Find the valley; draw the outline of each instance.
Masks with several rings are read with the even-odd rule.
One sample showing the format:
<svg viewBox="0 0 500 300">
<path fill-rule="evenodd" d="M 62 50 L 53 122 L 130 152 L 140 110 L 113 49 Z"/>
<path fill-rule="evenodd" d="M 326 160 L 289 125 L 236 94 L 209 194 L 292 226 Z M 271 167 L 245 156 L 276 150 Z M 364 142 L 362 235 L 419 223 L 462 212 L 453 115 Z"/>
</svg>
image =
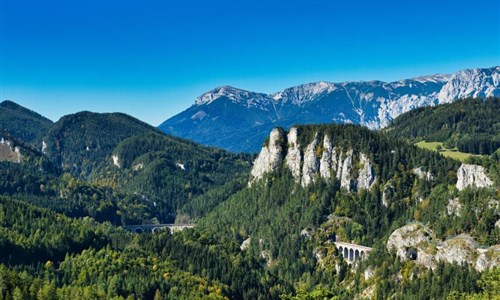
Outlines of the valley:
<svg viewBox="0 0 500 300">
<path fill-rule="evenodd" d="M 500 184 L 499 152 L 490 150 L 496 143 L 498 120 L 499 98 L 459 100 L 449 104 L 415 110 L 402 115 L 380 131 L 352 124 L 295 125 L 288 128 L 276 127 L 261 142 L 259 154 L 233 153 L 164 134 L 156 128 L 125 114 L 102 114 L 83 112 L 65 116 L 40 133 L 39 126 L 19 126 L 28 117 L 34 125 L 46 119 L 10 102 L 0 104 L 0 117 L 4 130 L 0 166 L 0 295 L 5 298 L 80 299 L 112 298 L 117 299 L 276 299 L 446 298 L 452 295 L 473 299 L 500 294 L 495 281 L 500 274 L 500 201 L 498 191 Z M 446 149 L 464 147 L 476 153 L 449 158 L 446 151 L 436 151 L 438 145 Z M 12 107 L 17 107 L 17 118 L 9 118 Z"/>
</svg>

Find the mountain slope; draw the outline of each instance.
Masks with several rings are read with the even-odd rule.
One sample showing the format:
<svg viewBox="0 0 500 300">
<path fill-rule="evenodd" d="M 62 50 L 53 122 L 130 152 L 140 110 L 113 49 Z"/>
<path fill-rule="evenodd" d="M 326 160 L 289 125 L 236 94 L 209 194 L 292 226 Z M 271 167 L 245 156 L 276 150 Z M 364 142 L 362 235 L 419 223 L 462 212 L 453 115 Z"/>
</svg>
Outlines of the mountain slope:
<svg viewBox="0 0 500 300">
<path fill-rule="evenodd" d="M 56 163 L 62 166 L 63 170 L 68 171 L 75 175 L 84 177 L 88 176 L 100 165 L 106 161 L 106 159 L 111 159 L 111 153 L 116 146 L 123 140 L 129 137 L 150 132 L 157 132 L 157 129 L 145 123 L 125 114 L 119 113 L 106 113 L 102 114 L 89 112 L 80 112 L 75 114 L 64 116 L 52 126 L 47 134 L 43 139 L 45 144 L 44 153 Z"/>
<path fill-rule="evenodd" d="M 443 268 L 434 261 L 462 262 L 478 269 L 483 268 L 474 255 L 468 256 L 469 249 L 460 248 L 462 239 L 491 246 L 494 266 L 500 257 L 496 244 L 500 243 L 500 228 L 494 224 L 500 217 L 497 189 L 498 183 L 478 189 L 471 184 L 460 190 L 455 186 L 462 177 L 458 162 L 416 147 L 410 144 L 358 126 L 348 125 L 302 125 L 291 128 L 288 132 L 278 128 L 272 131 L 254 162 L 248 188 L 239 191 L 198 222 L 197 227 L 203 230 L 214 230 L 219 236 L 232 237 L 250 257 L 260 258 L 267 269 L 284 281 L 295 286 L 334 286 L 333 290 L 338 293 L 338 287 L 343 286 L 351 293 L 340 298 L 353 299 L 354 295 L 375 284 L 382 299 L 391 298 L 393 292 L 385 293 L 391 289 L 397 290 L 409 283 L 405 281 L 391 288 L 377 285 L 404 273 L 405 268 L 411 269 L 417 281 L 429 266 L 422 261 L 428 254 L 433 268 Z M 427 224 L 433 231 L 433 240 L 429 249 L 418 249 L 418 255 L 424 258 L 417 261 L 396 262 L 396 258 L 385 251 L 385 245 L 392 232 L 406 224 Z M 375 247 L 368 261 L 354 265 L 350 272 L 333 242 L 343 242 Z M 442 249 L 431 246 L 444 240 L 447 247 Z M 466 267 L 455 272 L 473 272 Z M 451 203 L 457 207 L 455 211 L 449 208 Z M 397 241 L 398 246 L 404 245 L 404 241 Z M 467 236 L 458 238 L 459 233 Z M 473 178 L 478 174 L 468 174 Z M 382 275 L 365 275 L 369 273 Z"/>
<path fill-rule="evenodd" d="M 37 113 L 21 106 L 11 101 L 6 100 L 0 103 L 0 133 L 6 132 L 11 136 L 26 143 L 35 144 L 41 148 L 41 140 L 48 130 L 53 124 L 53 122 Z"/>
<path fill-rule="evenodd" d="M 221 188 L 233 181 L 241 182 L 250 168 L 250 156 L 233 154 L 223 150 L 199 145 L 189 141 L 165 135 L 157 129 L 130 116 L 119 113 L 104 113 L 81 112 L 63 117 L 52 126 L 44 138 L 42 152 L 34 150 L 7 135 L 0 135 L 0 162 L 1 194 L 22 196 L 29 202 L 75 217 L 90 216 L 100 221 L 109 221 L 115 224 L 160 223 L 174 222 L 181 210 L 184 216 L 203 207 L 214 207 L 217 203 L 226 199 L 229 195 L 222 197 L 220 192 L 206 193 L 212 189 Z M 194 203 L 189 203 L 205 193 L 208 194 Z M 240 184 L 230 190 L 243 188 Z M 60 166 L 63 174 L 54 166 Z"/>
<path fill-rule="evenodd" d="M 243 177 L 246 178 L 251 165 L 248 155 L 238 155 L 222 150 L 198 145 L 189 141 L 182 140 L 159 133 L 151 132 L 126 139 L 119 143 L 112 152 L 113 161 L 109 159 L 96 173 L 94 179 L 98 182 L 108 182 L 112 180 L 117 189 L 141 196 L 144 203 L 151 207 L 152 214 L 161 222 L 174 222 L 179 210 L 198 196 L 202 195 L 218 187 L 222 187 L 229 181 Z M 200 202 L 185 209 L 188 214 L 205 204 Z M 207 201 L 219 194 L 215 194 L 212 198 L 208 196 Z"/>
<path fill-rule="evenodd" d="M 500 146 L 500 98 L 491 98 L 486 100 L 476 99 L 465 99 L 448 104 L 431 107 L 419 108 L 403 114 L 396 118 L 384 131 L 390 136 L 409 139 L 413 141 L 442 142 L 449 148 L 458 148 L 459 151 L 477 154 L 491 154 L 497 150 Z"/>
<path fill-rule="evenodd" d="M 193 106 L 162 123 L 159 128 L 166 133 L 193 140 L 203 144 L 220 147 L 234 151 L 256 152 L 265 136 L 272 128 L 281 126 L 287 128 L 295 124 L 339 123 L 352 123 L 364 125 L 370 128 L 382 128 L 397 116 L 414 108 L 452 102 L 463 97 L 487 97 L 500 95 L 500 66 L 492 68 L 465 70 L 449 75 L 431 75 L 388 83 L 380 81 L 335 83 L 325 82 L 310 83 L 289 88 L 274 94 L 269 95 L 242 90 L 226 86 L 217 88 L 198 97 Z"/>
</svg>

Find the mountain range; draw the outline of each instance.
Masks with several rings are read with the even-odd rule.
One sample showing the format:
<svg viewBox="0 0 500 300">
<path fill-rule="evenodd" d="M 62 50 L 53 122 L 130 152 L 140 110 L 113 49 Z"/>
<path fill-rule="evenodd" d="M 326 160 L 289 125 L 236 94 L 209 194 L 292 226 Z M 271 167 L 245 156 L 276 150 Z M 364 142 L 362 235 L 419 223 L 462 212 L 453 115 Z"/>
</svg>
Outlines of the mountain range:
<svg viewBox="0 0 500 300">
<path fill-rule="evenodd" d="M 158 127 L 165 133 L 189 139 L 202 144 L 239 152 L 257 152 L 266 137 L 272 129 L 278 126 L 288 128 L 296 124 L 347 123 L 364 125 L 372 129 L 383 128 L 399 115 L 418 107 L 435 105 L 452 102 L 458 99 L 469 97 L 485 97 L 500 96 L 500 66 L 490 68 L 466 69 L 453 74 L 424 76 L 392 82 L 374 81 L 345 82 L 337 83 L 323 81 L 295 86 L 273 94 L 258 93 L 239 89 L 229 86 L 222 86 L 201 95 L 190 108 L 167 120 Z"/>
</svg>

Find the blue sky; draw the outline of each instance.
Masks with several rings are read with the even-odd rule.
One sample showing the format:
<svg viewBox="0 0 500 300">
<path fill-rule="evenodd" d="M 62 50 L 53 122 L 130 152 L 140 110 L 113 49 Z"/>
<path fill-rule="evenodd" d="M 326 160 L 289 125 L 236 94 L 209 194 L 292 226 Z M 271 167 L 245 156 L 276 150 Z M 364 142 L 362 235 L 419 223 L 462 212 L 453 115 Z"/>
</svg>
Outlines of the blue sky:
<svg viewBox="0 0 500 300">
<path fill-rule="evenodd" d="M 83 110 L 103 112 L 122 111 L 157 126 L 167 118 L 189 107 L 200 94 L 217 86 L 228 85 L 259 92 L 274 92 L 297 84 L 323 80 L 329 81 L 368 80 L 376 79 L 388 81 L 429 74 L 455 72 L 459 69 L 500 65 L 500 0 L 452 1 L 321 1 L 317 0 L 299 1 L 216 1 L 165 0 L 161 1 L 70 0 L 0 0 L 1 45 L 0 72 L 0 100 L 11 99 L 54 120 L 63 115 Z"/>
</svg>

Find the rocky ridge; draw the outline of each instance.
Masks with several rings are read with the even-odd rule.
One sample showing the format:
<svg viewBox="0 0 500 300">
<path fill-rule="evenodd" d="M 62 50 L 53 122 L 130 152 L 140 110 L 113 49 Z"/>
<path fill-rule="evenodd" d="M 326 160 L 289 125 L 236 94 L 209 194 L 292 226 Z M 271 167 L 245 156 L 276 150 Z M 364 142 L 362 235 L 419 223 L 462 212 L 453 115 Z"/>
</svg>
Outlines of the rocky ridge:
<svg viewBox="0 0 500 300">
<path fill-rule="evenodd" d="M 218 87 L 199 96 L 191 107 L 179 114 L 167 120 L 159 126 L 164 132 L 196 141 L 200 143 L 236 151 L 257 152 L 265 136 L 271 129 L 279 126 L 289 128 L 296 124 L 345 123 L 359 124 L 375 129 L 387 126 L 392 120 L 401 114 L 418 107 L 442 104 L 468 97 L 484 97 L 500 96 L 500 66 L 489 68 L 464 70 L 448 75 L 431 75 L 391 82 L 375 81 L 343 82 L 336 83 L 323 81 L 304 84 L 288 88 L 278 92 L 269 94 L 253 92 L 228 86 Z"/>
<path fill-rule="evenodd" d="M 365 153 L 356 153 L 351 149 L 343 149 L 342 146 L 334 144 L 335 138 L 325 134 L 321 137 L 317 131 L 311 142 L 305 146 L 299 143 L 297 128 L 293 127 L 289 131 L 287 135 L 280 129 L 272 129 L 268 142 L 263 146 L 257 158 L 254 163 L 251 173 L 250 185 L 262 178 L 266 174 L 278 171 L 284 165 L 289 169 L 296 183 L 300 183 L 304 188 L 319 179 L 330 180 L 336 177 L 340 182 L 341 187 L 349 191 L 364 189 L 369 189 L 376 180 L 376 176 L 373 166 L 373 164 Z M 353 173 L 354 161 L 359 162 L 360 170 L 359 168 L 356 178 Z"/>
</svg>

